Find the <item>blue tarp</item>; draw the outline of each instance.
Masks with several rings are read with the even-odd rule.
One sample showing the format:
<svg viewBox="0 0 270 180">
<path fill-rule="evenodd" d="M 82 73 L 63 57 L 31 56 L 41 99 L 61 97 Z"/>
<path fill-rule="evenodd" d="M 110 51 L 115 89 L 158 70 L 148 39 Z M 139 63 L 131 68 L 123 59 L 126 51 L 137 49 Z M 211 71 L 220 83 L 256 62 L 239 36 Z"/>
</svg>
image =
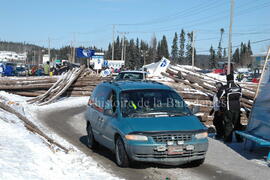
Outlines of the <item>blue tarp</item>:
<svg viewBox="0 0 270 180">
<path fill-rule="evenodd" d="M 268 61 L 266 68 L 261 80 L 261 83 L 259 88 L 259 92 L 253 106 L 250 119 L 247 127 L 247 131 L 251 134 L 264 139 L 270 141 L 270 62 Z"/>
</svg>

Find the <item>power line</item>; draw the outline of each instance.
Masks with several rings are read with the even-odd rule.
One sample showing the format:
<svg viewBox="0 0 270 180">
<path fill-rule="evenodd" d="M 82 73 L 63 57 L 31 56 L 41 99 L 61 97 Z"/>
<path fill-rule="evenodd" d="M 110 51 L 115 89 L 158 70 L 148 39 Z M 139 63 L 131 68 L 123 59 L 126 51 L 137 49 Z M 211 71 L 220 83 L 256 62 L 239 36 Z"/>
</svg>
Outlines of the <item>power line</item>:
<svg viewBox="0 0 270 180">
<path fill-rule="evenodd" d="M 264 42 L 270 41 L 270 38 L 266 39 L 264 39 L 256 41 L 253 41 L 249 43 L 251 44 L 256 44 Z M 232 46 L 232 48 L 240 47 L 242 45 L 240 44 L 238 45 L 237 45 Z M 199 50 L 201 51 L 196 51 L 199 52 L 209 52 L 209 50 Z M 222 49 L 228 49 L 228 47 L 224 48 Z M 219 50 L 217 48 L 213 50 Z"/>
</svg>

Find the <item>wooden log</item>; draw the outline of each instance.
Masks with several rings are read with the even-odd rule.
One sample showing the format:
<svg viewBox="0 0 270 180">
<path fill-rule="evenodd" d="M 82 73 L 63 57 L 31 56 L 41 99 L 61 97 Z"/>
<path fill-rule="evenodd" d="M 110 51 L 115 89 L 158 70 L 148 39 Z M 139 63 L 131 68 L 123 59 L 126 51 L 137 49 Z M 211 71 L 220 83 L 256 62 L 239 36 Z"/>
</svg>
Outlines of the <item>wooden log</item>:
<svg viewBox="0 0 270 180">
<path fill-rule="evenodd" d="M 52 83 L 47 83 L 45 84 L 35 84 L 23 85 L 19 85 L 13 86 L 15 85 L 9 86 L 4 85 L 2 86 L 1 84 L 0 89 L 1 90 L 15 90 L 30 89 L 48 89 L 54 84 Z"/>
<path fill-rule="evenodd" d="M 25 116 L 20 113 L 5 103 L 6 102 L 2 100 L 0 100 L 0 107 L 6 111 L 15 115 L 21 120 L 23 121 L 26 128 L 31 131 L 41 136 L 46 139 L 49 143 L 53 144 L 60 148 L 65 152 L 68 153 L 69 150 L 65 147 L 60 144 L 48 136 L 42 131 L 34 124 Z"/>
<path fill-rule="evenodd" d="M 39 104 L 39 105 L 43 105 L 48 104 L 53 101 L 64 93 L 65 93 L 65 92 L 72 84 L 79 76 L 83 71 L 85 68 L 85 66 L 82 66 L 81 68 L 74 72 L 74 76 L 69 79 L 69 80 L 65 86 L 53 96 L 46 101 Z"/>
<path fill-rule="evenodd" d="M 61 78 L 59 78 L 57 82 L 53 84 L 45 94 L 41 95 L 38 96 L 38 97 L 31 99 L 26 102 L 31 103 L 32 103 L 40 101 L 43 101 L 48 95 L 49 97 L 49 95 L 53 90 L 54 89 L 69 76 L 69 72 L 66 73 L 61 76 Z"/>
<path fill-rule="evenodd" d="M 184 84 L 188 85 L 190 84 L 191 87 L 195 89 L 201 90 L 202 92 L 206 93 L 210 96 L 213 95 L 214 92 L 216 92 L 215 88 L 212 88 L 212 87 L 205 84 L 202 84 L 203 87 L 197 85 L 191 84 L 189 83 L 184 80 L 174 77 L 170 76 L 169 74 L 163 73 L 161 74 L 165 76 L 173 79 L 177 82 L 179 82 L 179 81 L 184 83 Z M 243 107 L 251 109 L 250 108 L 252 107 L 252 103 L 248 100 L 246 100 L 243 98 L 241 99 L 242 105 Z M 190 80 L 188 77 L 184 76 L 184 78 L 186 78 L 193 82 L 194 80 L 195 82 L 195 80 L 191 78 Z"/>
<path fill-rule="evenodd" d="M 213 92 L 216 92 L 217 91 L 216 88 L 212 87 L 211 84 L 209 84 L 196 77 L 192 75 L 183 75 L 182 73 L 182 77 L 186 79 L 192 83 L 196 83 L 204 88 Z M 243 98 L 249 99 L 253 100 L 254 98 L 254 94 L 251 93 L 243 90 L 242 93 L 243 94 Z M 171 73 L 173 73 L 170 70 L 168 71 Z"/>
<path fill-rule="evenodd" d="M 189 82 L 182 79 L 177 78 L 169 75 L 170 74 L 164 73 L 162 72 L 161 74 L 166 77 L 168 77 L 174 80 L 176 81 L 174 82 L 180 82 L 186 85 L 191 87 L 191 88 L 199 90 L 207 94 L 208 95 L 209 95 L 213 96 L 213 92 L 204 88 L 200 87 L 199 85 L 193 84 Z"/>
<path fill-rule="evenodd" d="M 209 79 L 213 81 L 215 84 L 215 82 L 219 82 L 226 83 L 226 81 L 221 81 L 221 80 L 214 77 L 210 76 L 209 75 L 197 72 L 192 72 L 192 75 L 196 76 L 200 78 L 202 78 L 206 80 L 210 80 Z M 249 86 L 253 86 L 251 85 L 253 84 L 242 82 L 237 83 L 240 84 L 241 84 L 243 89 L 250 91 L 256 92 L 257 86 L 255 85 L 253 85 L 255 87 L 255 91 L 254 88 L 247 87 Z M 191 72 L 191 70 L 187 68 L 183 67 L 182 67 L 179 65 L 176 66 L 180 68 L 183 70 L 185 71 L 183 72 L 190 74 Z M 176 71 L 179 71 L 179 69 L 175 69 L 174 67 L 170 67 Z"/>
</svg>

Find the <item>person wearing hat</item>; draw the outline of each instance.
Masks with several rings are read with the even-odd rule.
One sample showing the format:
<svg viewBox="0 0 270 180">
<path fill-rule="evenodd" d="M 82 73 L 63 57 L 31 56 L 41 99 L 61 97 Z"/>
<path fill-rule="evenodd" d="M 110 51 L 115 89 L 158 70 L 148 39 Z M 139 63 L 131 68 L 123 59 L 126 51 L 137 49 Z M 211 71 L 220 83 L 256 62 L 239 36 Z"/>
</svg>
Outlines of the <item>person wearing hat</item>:
<svg viewBox="0 0 270 180">
<path fill-rule="evenodd" d="M 216 134 L 215 138 L 218 139 L 222 139 L 224 135 L 224 112 L 221 110 L 220 105 L 220 101 L 217 96 L 217 92 L 213 97 L 213 107 L 210 113 L 211 116 L 214 112 L 213 126 L 214 125 L 216 130 Z M 215 85 L 218 93 L 221 89 L 222 89 L 223 85 L 221 82 L 217 82 Z"/>
<path fill-rule="evenodd" d="M 224 112 L 224 142 L 228 142 L 228 143 L 232 142 L 233 132 L 236 130 L 241 130 L 240 115 L 240 101 L 242 94 L 242 90 L 240 86 L 236 83 L 234 82 L 234 78 L 233 74 L 229 74 L 228 76 L 227 74 L 227 84 L 223 87 L 220 90 L 217 95 L 218 99 L 220 99 L 221 104 L 220 105 L 221 110 Z M 236 133 L 236 138 L 237 142 L 242 142 L 242 138 L 238 135 Z"/>
</svg>

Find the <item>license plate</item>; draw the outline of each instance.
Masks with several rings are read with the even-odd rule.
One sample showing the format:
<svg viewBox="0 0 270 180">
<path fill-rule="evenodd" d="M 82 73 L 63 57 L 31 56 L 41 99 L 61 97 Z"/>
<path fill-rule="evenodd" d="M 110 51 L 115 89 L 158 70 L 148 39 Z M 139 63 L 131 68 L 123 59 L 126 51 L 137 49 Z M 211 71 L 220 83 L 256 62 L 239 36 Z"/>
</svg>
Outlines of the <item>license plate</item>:
<svg viewBox="0 0 270 180">
<path fill-rule="evenodd" d="M 168 154 L 171 155 L 179 154 L 183 154 L 183 147 L 181 146 L 168 146 Z"/>
</svg>

